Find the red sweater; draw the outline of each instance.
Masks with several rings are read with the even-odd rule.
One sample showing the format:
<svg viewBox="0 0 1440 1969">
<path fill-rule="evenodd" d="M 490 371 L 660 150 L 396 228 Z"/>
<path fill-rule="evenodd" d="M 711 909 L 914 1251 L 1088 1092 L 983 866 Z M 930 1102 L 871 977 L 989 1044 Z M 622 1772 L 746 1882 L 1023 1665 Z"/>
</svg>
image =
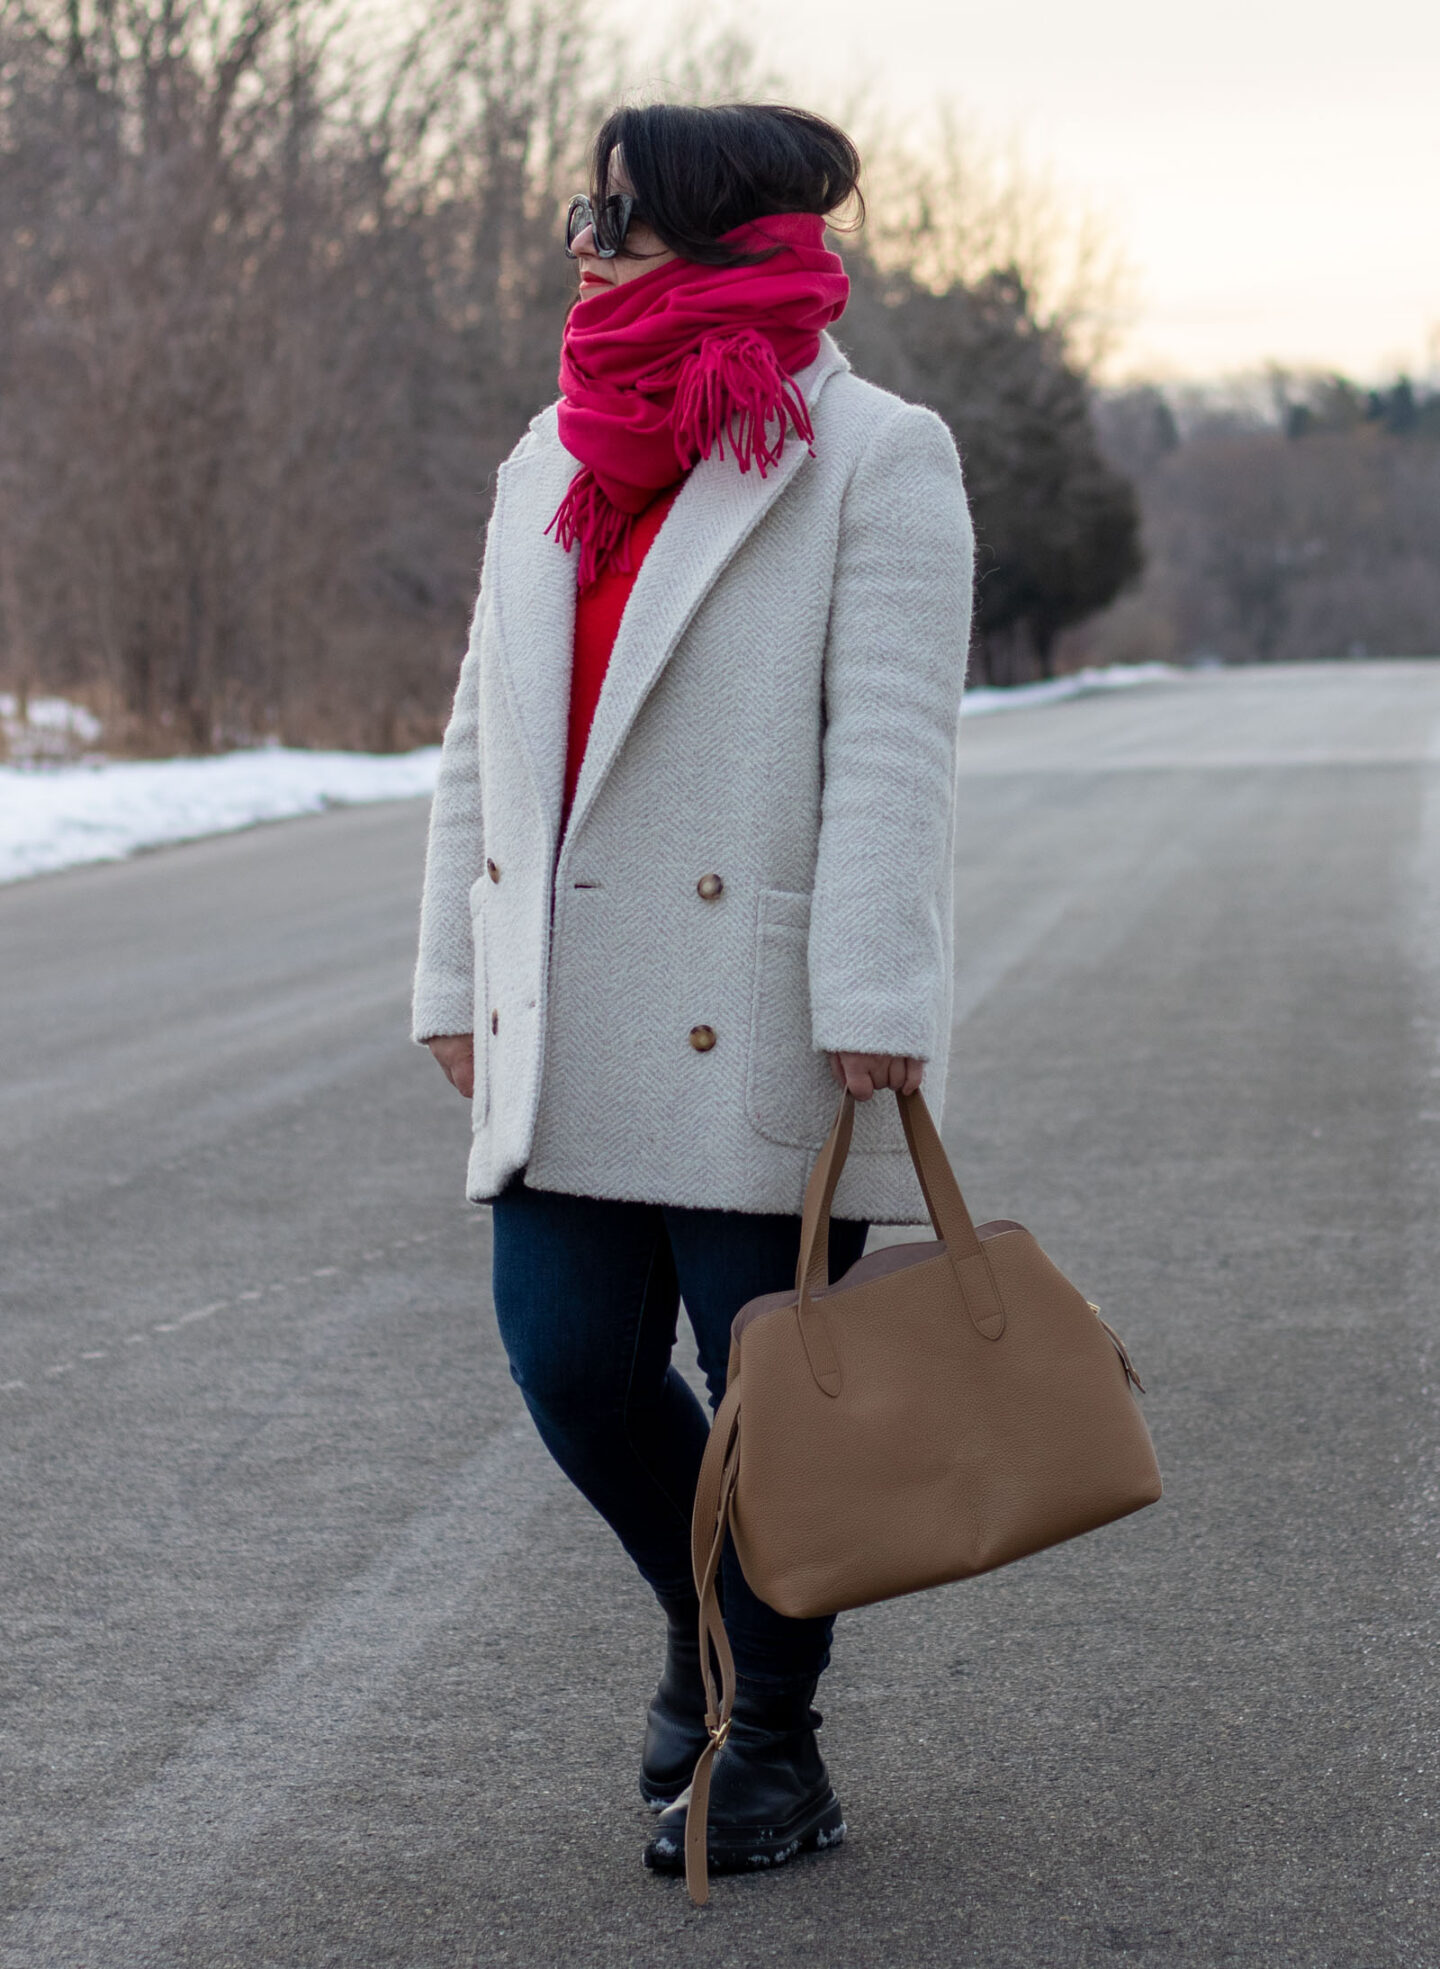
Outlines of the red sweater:
<svg viewBox="0 0 1440 1969">
<path fill-rule="evenodd" d="M 662 491 L 635 520 L 631 536 L 631 573 L 609 570 L 577 595 L 569 716 L 567 757 L 561 829 L 562 836 L 568 819 L 593 718 L 622 617 L 639 569 L 679 492 L 680 483 Z"/>
</svg>

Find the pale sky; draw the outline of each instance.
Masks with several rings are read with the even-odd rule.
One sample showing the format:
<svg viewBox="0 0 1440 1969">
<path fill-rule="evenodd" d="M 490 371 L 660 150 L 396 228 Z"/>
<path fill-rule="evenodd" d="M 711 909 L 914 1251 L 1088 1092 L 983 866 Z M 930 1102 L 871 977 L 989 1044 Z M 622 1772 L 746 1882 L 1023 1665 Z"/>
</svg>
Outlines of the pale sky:
<svg viewBox="0 0 1440 1969">
<path fill-rule="evenodd" d="M 1135 272 L 1137 313 L 1111 371 L 1211 378 L 1269 363 L 1342 369 L 1365 379 L 1440 372 L 1440 4 L 1435 0 L 1373 0 L 1361 7 L 1330 0 L 1212 0 L 1208 6 L 1149 0 L 814 0 L 737 0 L 701 16 L 734 18 L 790 83 L 794 101 L 827 110 L 862 82 L 903 115 L 924 113 L 944 97 L 1002 141 L 1011 132 L 1085 204 L 1102 212 Z M 653 24 L 696 16 L 683 0 L 612 0 L 621 14 Z"/>
</svg>

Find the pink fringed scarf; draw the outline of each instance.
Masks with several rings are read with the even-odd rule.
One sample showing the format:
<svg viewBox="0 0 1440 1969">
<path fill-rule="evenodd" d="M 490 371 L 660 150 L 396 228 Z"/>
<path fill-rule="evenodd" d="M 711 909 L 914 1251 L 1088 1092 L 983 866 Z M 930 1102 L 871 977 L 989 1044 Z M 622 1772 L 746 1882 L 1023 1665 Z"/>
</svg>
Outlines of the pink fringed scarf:
<svg viewBox="0 0 1440 1969">
<path fill-rule="evenodd" d="M 742 473 L 754 464 L 762 477 L 781 456 L 788 428 L 813 449 L 813 431 L 804 397 L 792 377 L 818 354 L 820 331 L 843 312 L 850 287 L 841 259 L 823 247 L 824 219 L 807 213 L 765 217 L 724 236 L 731 243 L 784 249 L 756 265 L 718 269 L 679 259 L 577 302 L 567 320 L 560 365 L 559 435 L 581 465 L 549 527 L 566 550 L 580 543 L 579 584 L 586 587 L 611 564 L 628 573 L 632 518 L 698 460 L 729 448 Z"/>
</svg>

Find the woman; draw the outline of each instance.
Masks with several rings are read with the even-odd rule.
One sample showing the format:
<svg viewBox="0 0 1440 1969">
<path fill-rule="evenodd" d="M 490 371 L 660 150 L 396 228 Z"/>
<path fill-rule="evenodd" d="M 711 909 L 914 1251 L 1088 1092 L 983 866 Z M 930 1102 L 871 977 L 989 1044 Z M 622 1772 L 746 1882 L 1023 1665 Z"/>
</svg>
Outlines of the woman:
<svg viewBox="0 0 1440 1969">
<path fill-rule="evenodd" d="M 749 1298 L 793 1283 L 804 1183 L 844 1085 L 863 1106 L 833 1208 L 831 1275 L 860 1257 L 869 1224 L 926 1220 L 891 1090 L 925 1089 L 941 1110 L 950 1022 L 955 744 L 969 633 L 972 538 L 954 443 L 938 417 L 858 380 L 826 329 L 846 303 L 844 264 L 823 246 L 823 219 L 857 195 L 859 159 L 841 131 L 794 108 L 621 109 L 597 135 L 591 196 L 573 201 L 566 238 L 580 278 L 561 353 L 561 400 L 540 414 L 501 469 L 477 604 L 433 805 L 413 1027 L 473 1109 L 467 1196 L 493 1205 L 493 1301 L 514 1377 L 549 1450 L 617 1534 L 665 1610 L 668 1652 L 647 1719 L 639 1785 L 659 1815 L 646 1864 L 681 1869 L 687 1779 L 705 1739 L 688 1521 L 709 1419 L 670 1360 L 682 1295 L 713 1405 L 724 1390 L 730 1321 Z M 829 1657 L 831 1621 L 783 1619 L 752 1593 L 730 1552 L 722 1599 L 740 1676 L 733 1725 L 714 1766 L 708 1845 L 717 1870 L 781 1863 L 802 1848 L 838 1844 L 845 1826 L 815 1738 L 814 1691 Z"/>
</svg>

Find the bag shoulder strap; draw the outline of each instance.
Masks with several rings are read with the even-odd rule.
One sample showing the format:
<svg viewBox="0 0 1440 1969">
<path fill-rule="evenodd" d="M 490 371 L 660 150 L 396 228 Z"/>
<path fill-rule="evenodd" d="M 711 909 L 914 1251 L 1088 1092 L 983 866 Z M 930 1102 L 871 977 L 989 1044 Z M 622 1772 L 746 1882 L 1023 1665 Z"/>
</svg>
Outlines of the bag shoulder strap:
<svg viewBox="0 0 1440 1969">
<path fill-rule="evenodd" d="M 692 1565 L 699 1602 L 700 1655 L 706 1693 L 706 1724 L 710 1736 L 694 1768 L 687 1807 L 685 1851 L 687 1889 L 694 1904 L 703 1907 L 709 1900 L 707 1849 L 708 1812 L 711 1766 L 729 1731 L 735 1692 L 734 1660 L 719 1607 L 717 1578 L 727 1534 L 740 1454 L 740 1387 L 738 1377 L 727 1390 L 714 1419 L 698 1481 L 692 1524 Z"/>
</svg>

